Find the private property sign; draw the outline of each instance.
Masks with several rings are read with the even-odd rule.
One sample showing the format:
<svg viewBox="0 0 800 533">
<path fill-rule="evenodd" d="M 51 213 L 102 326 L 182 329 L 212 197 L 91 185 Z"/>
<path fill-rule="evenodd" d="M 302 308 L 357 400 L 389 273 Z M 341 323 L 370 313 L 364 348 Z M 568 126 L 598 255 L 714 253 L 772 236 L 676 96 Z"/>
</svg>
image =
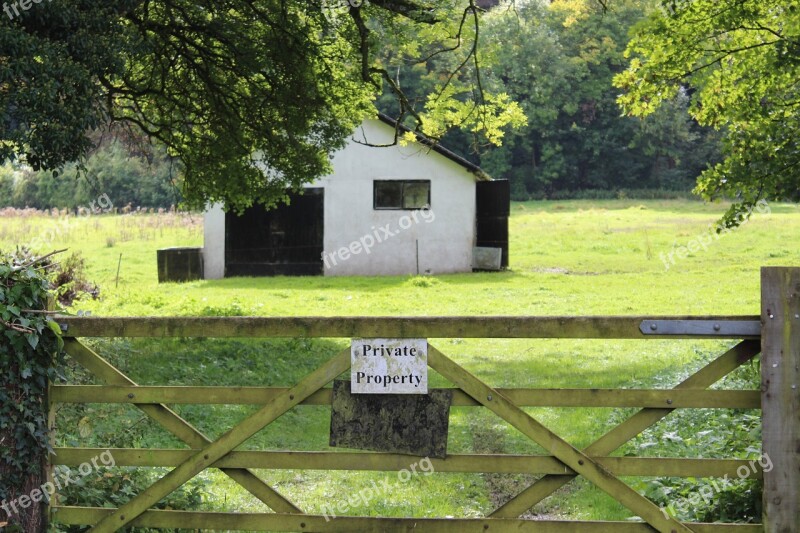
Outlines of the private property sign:
<svg viewBox="0 0 800 533">
<path fill-rule="evenodd" d="M 353 339 L 351 346 L 351 394 L 427 394 L 428 375 L 427 368 L 427 339 Z"/>
</svg>

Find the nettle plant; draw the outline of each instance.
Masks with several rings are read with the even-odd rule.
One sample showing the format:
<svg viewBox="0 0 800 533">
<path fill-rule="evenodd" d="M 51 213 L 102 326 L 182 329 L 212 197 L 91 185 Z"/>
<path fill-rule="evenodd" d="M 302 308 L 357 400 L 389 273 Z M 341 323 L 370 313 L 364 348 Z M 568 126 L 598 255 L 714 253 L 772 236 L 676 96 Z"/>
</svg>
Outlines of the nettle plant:
<svg viewBox="0 0 800 533">
<path fill-rule="evenodd" d="M 49 256 L 31 259 L 25 252 L 10 254 L 0 252 L 0 501 L 13 499 L 40 476 L 47 456 L 52 452 L 49 436 L 46 396 L 49 382 L 63 379 L 64 354 L 60 328 L 45 311 L 52 287 L 50 280 L 53 265 Z"/>
</svg>

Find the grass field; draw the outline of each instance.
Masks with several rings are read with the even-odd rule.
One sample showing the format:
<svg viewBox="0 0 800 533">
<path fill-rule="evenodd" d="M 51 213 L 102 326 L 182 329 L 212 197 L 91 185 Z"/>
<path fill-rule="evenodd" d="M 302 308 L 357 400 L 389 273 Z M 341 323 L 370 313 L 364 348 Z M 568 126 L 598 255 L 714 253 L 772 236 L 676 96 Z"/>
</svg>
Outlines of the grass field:
<svg viewBox="0 0 800 533">
<path fill-rule="evenodd" d="M 100 216 L 79 219 L 65 226 L 54 218 L 0 218 L 0 247 L 40 240 L 42 249 L 68 248 L 80 251 L 87 260 L 89 278 L 99 283 L 104 291 L 102 301 L 82 303 L 78 308 L 104 315 L 187 315 L 224 310 L 256 315 L 380 315 L 524 314 L 737 313 L 757 313 L 760 265 L 798 264 L 800 249 L 792 244 L 800 226 L 800 209 L 793 205 L 771 205 L 769 214 L 754 213 L 750 222 L 680 260 L 677 251 L 706 231 L 723 211 L 724 205 L 682 201 L 574 201 L 514 203 L 511 221 L 511 269 L 503 273 L 448 275 L 425 279 L 402 277 L 331 278 L 243 278 L 175 285 L 157 285 L 155 249 L 172 246 L 202 246 L 202 217 L 183 215 Z M 114 287 L 121 254 L 119 286 Z"/>
<path fill-rule="evenodd" d="M 686 201 L 627 201 L 516 202 L 511 209 L 511 267 L 507 272 L 416 277 L 234 279 L 158 285 L 156 277 L 156 248 L 202 245 L 202 217 L 182 215 L 96 216 L 57 226 L 58 219 L 39 217 L 0 218 L 0 248 L 40 240 L 43 251 L 65 247 L 81 252 L 87 263 L 87 276 L 101 285 L 101 300 L 79 302 L 70 312 L 88 311 L 96 315 L 428 315 L 510 315 L 759 314 L 759 267 L 800 264 L 800 209 L 789 204 L 771 205 L 737 230 L 713 238 L 707 232 L 726 207 Z M 672 386 L 732 343 L 700 341 L 622 341 L 434 339 L 433 344 L 494 386 L 635 388 Z M 121 341 L 97 343 L 98 349 L 142 384 L 171 384 L 278 386 L 294 382 L 346 344 L 340 340 Z M 439 475 L 398 483 L 392 498 L 356 511 L 366 515 L 481 516 L 532 481 L 525 476 Z M 132 410 L 103 406 L 64 408 L 60 443 L 104 446 L 181 447 Z M 541 451 L 517 432 L 481 409 L 453 409 L 448 451 L 526 453 Z M 385 475 L 280 471 L 263 475 L 304 510 L 315 513 Z M 724 444 L 709 446 L 698 439 L 669 439 L 673 426 L 659 425 L 619 453 L 647 450 L 647 455 L 719 456 L 758 445 L 758 435 L 733 433 L 731 428 L 715 423 L 707 439 Z M 248 448 L 326 450 L 329 415 L 323 409 L 304 407 L 292 411 L 244 446 Z M 603 493 L 578 480 L 535 508 L 533 514 L 588 519 L 625 519 L 631 514 Z M 530 409 L 533 415 L 577 446 L 585 446 L 624 418 L 626 410 Z M 256 510 L 262 508 L 222 475 L 204 474 L 207 509 Z M 253 410 L 247 407 L 183 407 L 181 414 L 209 435 L 219 435 Z M 87 416 L 92 420 L 92 435 L 81 437 L 71 423 Z M 696 434 L 711 415 L 700 410 L 682 425 L 697 425 Z M 728 383 L 738 387 L 752 370 L 744 368 Z M 441 377 L 431 376 L 433 386 L 445 385 Z"/>
</svg>

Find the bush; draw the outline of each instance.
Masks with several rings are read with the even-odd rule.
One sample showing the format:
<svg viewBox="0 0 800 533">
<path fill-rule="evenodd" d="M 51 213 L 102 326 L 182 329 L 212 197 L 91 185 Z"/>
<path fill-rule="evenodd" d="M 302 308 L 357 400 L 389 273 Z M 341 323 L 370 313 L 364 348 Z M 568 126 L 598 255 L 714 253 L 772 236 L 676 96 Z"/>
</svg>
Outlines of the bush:
<svg viewBox="0 0 800 533">
<path fill-rule="evenodd" d="M 59 326 L 45 313 L 51 287 L 47 265 L 50 258 L 31 258 L 23 253 L 0 253 L 0 444 L 0 500 L 12 501 L 42 485 L 42 474 L 47 455 L 52 452 L 49 436 L 46 397 L 49 382 L 63 378 L 64 355 Z M 35 531 L 42 527 L 42 505 L 33 505 L 8 518 L 11 523 L 10 531 Z"/>
<path fill-rule="evenodd" d="M 755 479 L 753 468 L 761 457 L 761 412 L 741 409 L 682 409 L 671 414 L 661 422 L 642 433 L 625 448 L 626 455 L 645 456 L 658 449 L 658 456 L 748 459 L 751 466 L 748 472 L 724 479 L 664 478 L 642 480 L 633 486 L 670 514 L 683 521 L 716 522 L 760 522 L 762 514 L 762 481 Z M 755 361 L 741 367 L 719 383 L 724 389 L 745 390 L 758 390 L 760 386 L 760 365 Z"/>
<path fill-rule="evenodd" d="M 166 473 L 163 469 L 116 468 L 107 470 L 101 474 L 82 477 L 59 493 L 59 504 L 67 506 L 94 507 L 111 507 L 118 508 L 143 491 Z M 207 483 L 201 479 L 196 478 L 172 493 L 153 507 L 155 509 L 199 509 L 202 505 Z M 55 523 L 52 530 L 61 533 L 77 533 L 90 530 L 89 526 L 68 526 Z M 121 531 L 133 533 L 143 533 L 157 530 L 137 527 L 128 527 Z M 159 529 L 160 532 L 176 533 L 194 530 L 178 529 Z"/>
<path fill-rule="evenodd" d="M 93 299 L 99 298 L 100 290 L 97 284 L 92 283 L 87 280 L 85 276 L 85 261 L 79 252 L 75 252 L 64 259 L 61 263 L 56 265 L 52 283 L 59 303 L 64 306 L 70 306 L 77 300 L 87 296 Z"/>
</svg>

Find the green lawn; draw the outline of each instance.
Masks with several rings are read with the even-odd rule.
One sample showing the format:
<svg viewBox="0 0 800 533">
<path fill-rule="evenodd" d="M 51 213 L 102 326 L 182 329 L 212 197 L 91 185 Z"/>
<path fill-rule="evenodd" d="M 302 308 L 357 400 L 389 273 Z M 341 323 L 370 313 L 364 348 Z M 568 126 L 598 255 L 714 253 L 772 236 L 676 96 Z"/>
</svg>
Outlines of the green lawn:
<svg viewBox="0 0 800 533">
<path fill-rule="evenodd" d="M 66 231 L 54 232 L 59 220 L 42 218 L 2 219 L 0 246 L 11 246 L 56 234 L 47 250 L 65 247 L 81 251 L 87 260 L 89 277 L 102 285 L 102 301 L 82 303 L 79 308 L 103 315 L 180 315 L 222 312 L 261 315 L 391 315 L 516 314 L 756 313 L 758 309 L 760 265 L 798 264 L 800 249 L 793 243 L 800 227 L 800 208 L 785 204 L 771 206 L 771 214 L 754 213 L 750 222 L 680 260 L 676 251 L 707 230 L 723 211 L 724 205 L 681 201 L 571 201 L 514 203 L 511 221 L 511 269 L 505 273 L 446 275 L 422 280 L 405 277 L 329 278 L 243 278 L 175 285 L 157 285 L 155 250 L 164 246 L 202 246 L 202 218 L 170 215 L 104 216 L 76 220 Z M 121 255 L 119 286 L 114 285 Z M 671 252 L 675 264 L 664 265 Z"/>
<path fill-rule="evenodd" d="M 757 213 L 741 228 L 718 238 L 706 237 L 706 248 L 684 249 L 718 219 L 725 207 L 691 201 L 617 201 L 516 202 L 511 209 L 511 267 L 508 272 L 416 277 L 227 279 L 218 281 L 158 285 L 155 250 L 167 246 L 202 246 L 202 218 L 172 215 L 102 216 L 76 221 L 52 240 L 46 250 L 65 247 L 80 251 L 87 261 L 87 276 L 102 285 L 101 300 L 79 302 L 72 311 L 89 311 L 95 315 L 328 315 L 504 315 L 759 314 L 759 267 L 766 265 L 797 265 L 800 261 L 796 238 L 800 231 L 800 208 L 786 204 L 770 206 L 771 213 Z M 729 346 L 730 342 L 432 339 L 432 343 L 491 385 L 535 387 L 669 387 Z M 340 339 L 255 341 L 235 340 L 107 341 L 96 343 L 100 351 L 142 384 L 173 384 L 277 386 L 291 384 L 346 344 Z M 396 485 L 395 497 L 356 511 L 358 515 L 481 516 L 531 482 L 525 476 L 440 475 Z M 63 408 L 60 443 L 72 445 L 178 447 L 177 443 L 131 409 L 92 406 Z M 307 512 L 319 512 L 369 483 L 397 473 L 264 472 L 265 477 Z M 525 453 L 541 451 L 518 432 L 483 410 L 462 408 L 452 410 L 449 452 Z M 301 406 L 247 443 L 246 448 L 327 450 L 328 413 L 319 408 Z M 631 514 L 588 483 L 576 482 L 535 508 L 535 514 L 586 519 L 625 519 Z M 625 411 L 593 409 L 530 409 L 538 419 L 576 445 L 584 447 L 623 419 Z M 253 409 L 234 406 L 217 408 L 182 406 L 180 413 L 211 436 L 221 434 Z M 261 506 L 223 476 L 212 472 L 204 476 L 210 484 L 205 504 L 209 509 L 258 510 Z M 32 218 L 0 219 L 0 247 L 46 238 L 57 219 Z M 722 452 L 696 443 L 683 449 L 659 437 L 668 430 L 659 426 L 642 438 L 656 441 L 647 454 L 717 454 Z M 87 415 L 92 420 L 92 436 L 81 438 L 72 423 Z M 433 386 L 445 385 L 441 378 L 432 376 Z M 737 447 L 759 445 L 756 438 Z M 686 419 L 700 425 L 705 417 Z M 621 450 L 634 452 L 638 443 Z"/>
</svg>

